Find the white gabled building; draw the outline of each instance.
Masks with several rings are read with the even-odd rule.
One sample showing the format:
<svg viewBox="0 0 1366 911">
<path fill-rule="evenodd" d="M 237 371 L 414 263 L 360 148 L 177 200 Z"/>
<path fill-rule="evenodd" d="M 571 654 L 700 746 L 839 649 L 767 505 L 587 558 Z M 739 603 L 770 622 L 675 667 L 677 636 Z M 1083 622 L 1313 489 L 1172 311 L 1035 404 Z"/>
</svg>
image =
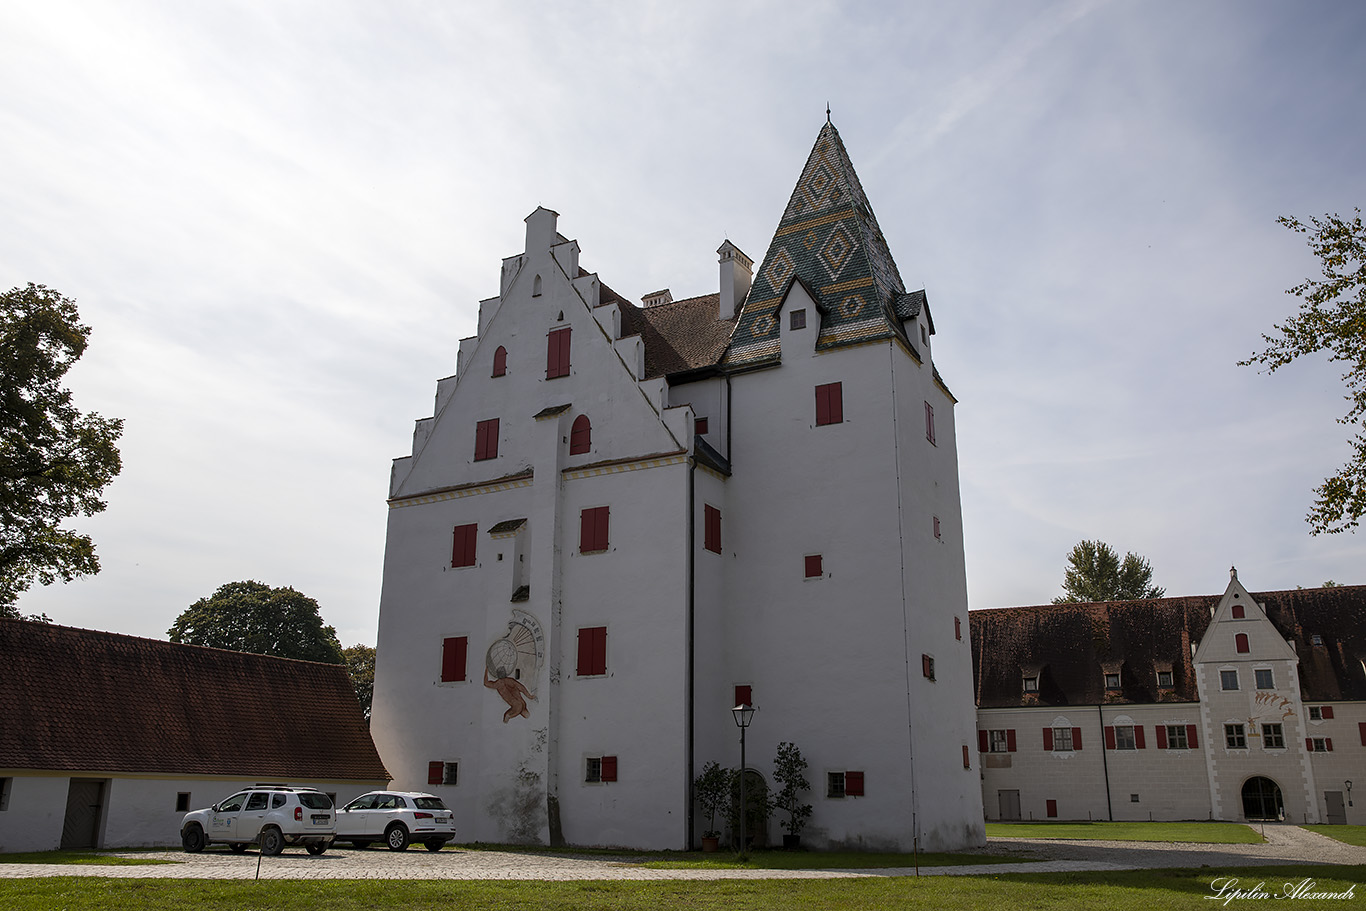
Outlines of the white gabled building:
<svg viewBox="0 0 1366 911">
<path fill-rule="evenodd" d="M 695 814 L 690 782 L 708 760 L 738 766 L 738 733 L 728 709 L 741 700 L 758 706 L 747 740 L 752 779 L 769 781 L 778 742 L 795 742 L 809 761 L 814 813 L 803 835 L 808 846 L 943 850 L 983 843 L 952 396 L 930 359 L 933 325 L 924 292 L 907 292 L 837 132 L 825 124 L 758 270 L 731 241 L 720 246 L 720 292 L 675 301 L 666 289 L 630 304 L 579 264 L 579 245 L 557 233 L 557 214 L 540 207 L 527 218 L 526 250 L 503 261 L 498 295 L 481 303 L 477 335 L 461 342 L 455 375 L 438 381 L 434 416 L 417 422 L 411 455 L 395 460 L 392 474 L 372 730 L 397 787 L 430 788 L 453 806 L 466 839 L 680 848 L 695 844 L 708 822 Z M 777 840 L 776 817 L 760 839 Z"/>
</svg>

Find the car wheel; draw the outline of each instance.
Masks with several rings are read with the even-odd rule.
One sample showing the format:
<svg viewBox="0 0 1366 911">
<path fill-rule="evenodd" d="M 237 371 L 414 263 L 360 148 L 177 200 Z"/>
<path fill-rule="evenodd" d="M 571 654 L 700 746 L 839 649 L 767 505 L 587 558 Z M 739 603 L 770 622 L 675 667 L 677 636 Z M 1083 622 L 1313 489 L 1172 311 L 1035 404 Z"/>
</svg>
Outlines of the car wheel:
<svg viewBox="0 0 1366 911">
<path fill-rule="evenodd" d="M 324 842 L 311 842 L 306 844 L 306 851 L 311 855 L 315 856 L 323 854 L 327 848 L 327 844 Z"/>
<path fill-rule="evenodd" d="M 191 824 L 182 833 L 182 846 L 187 853 L 199 853 L 205 848 L 207 841 L 205 834 L 199 824 Z"/>
<path fill-rule="evenodd" d="M 400 823 L 392 823 L 385 833 L 385 840 L 388 848 L 393 851 L 405 851 L 409 845 L 409 833 L 405 826 Z"/>
<path fill-rule="evenodd" d="M 271 826 L 261 831 L 260 840 L 261 854 L 268 856 L 278 855 L 283 851 L 285 844 L 284 836 L 278 828 Z"/>
<path fill-rule="evenodd" d="M 229 844 L 230 849 L 233 853 L 238 854 L 245 852 L 248 846 L 247 843 L 235 842 Z"/>
<path fill-rule="evenodd" d="M 435 853 L 440 851 L 445 846 L 445 840 L 441 839 L 436 839 L 425 842 L 425 845 L 428 851 Z"/>
</svg>

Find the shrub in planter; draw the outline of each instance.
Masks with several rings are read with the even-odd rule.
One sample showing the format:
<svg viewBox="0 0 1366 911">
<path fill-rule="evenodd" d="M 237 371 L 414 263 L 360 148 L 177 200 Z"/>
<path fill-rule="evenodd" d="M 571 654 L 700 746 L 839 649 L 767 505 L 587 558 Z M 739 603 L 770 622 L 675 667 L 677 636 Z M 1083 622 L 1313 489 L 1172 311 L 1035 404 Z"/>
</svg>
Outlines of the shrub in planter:
<svg viewBox="0 0 1366 911">
<path fill-rule="evenodd" d="M 795 745 L 787 741 L 779 744 L 773 767 L 773 777 L 779 787 L 772 799 L 773 808 L 788 813 L 787 819 L 780 821 L 780 825 L 787 830 L 792 839 L 784 838 L 785 845 L 795 846 L 801 832 L 813 811 L 812 804 L 800 802 L 802 793 L 810 791 L 811 786 L 804 774 L 808 764 Z"/>
<path fill-rule="evenodd" d="M 716 815 L 725 809 L 728 800 L 731 780 L 734 774 L 732 770 L 721 767 L 717 762 L 712 761 L 705 764 L 701 773 L 694 779 L 693 786 L 694 798 L 702 812 L 708 817 L 708 826 L 703 835 L 703 839 L 717 839 L 721 833 L 716 828 Z"/>
</svg>

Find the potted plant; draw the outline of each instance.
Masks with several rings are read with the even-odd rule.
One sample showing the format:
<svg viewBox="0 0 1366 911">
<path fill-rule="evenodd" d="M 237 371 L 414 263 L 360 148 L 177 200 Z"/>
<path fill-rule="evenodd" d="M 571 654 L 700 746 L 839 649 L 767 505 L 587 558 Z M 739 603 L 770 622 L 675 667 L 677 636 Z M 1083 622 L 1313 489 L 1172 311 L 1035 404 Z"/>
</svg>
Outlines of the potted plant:
<svg viewBox="0 0 1366 911">
<path fill-rule="evenodd" d="M 708 827 L 702 835 L 703 852 L 714 852 L 718 850 L 720 832 L 716 828 L 715 816 L 725 807 L 729 794 L 732 771 L 724 768 L 714 761 L 710 761 L 704 765 L 702 772 L 693 782 L 694 796 L 701 810 L 708 817 Z"/>
<path fill-rule="evenodd" d="M 779 824 L 788 831 L 783 837 L 785 849 L 794 849 L 800 846 L 800 833 L 814 810 L 811 804 L 801 802 L 801 793 L 810 791 L 810 783 L 803 774 L 808 764 L 795 745 L 788 742 L 781 742 L 774 761 L 773 778 L 780 787 L 773 797 L 773 808 L 786 812 L 789 816 Z"/>
</svg>

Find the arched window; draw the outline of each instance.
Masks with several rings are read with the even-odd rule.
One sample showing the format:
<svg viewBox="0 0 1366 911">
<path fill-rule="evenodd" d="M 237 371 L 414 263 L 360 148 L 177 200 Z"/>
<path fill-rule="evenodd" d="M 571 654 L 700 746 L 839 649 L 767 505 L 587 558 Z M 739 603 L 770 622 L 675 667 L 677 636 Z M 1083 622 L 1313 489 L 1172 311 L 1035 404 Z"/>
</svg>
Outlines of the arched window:
<svg viewBox="0 0 1366 911">
<path fill-rule="evenodd" d="M 500 377 L 506 375 L 506 366 L 507 352 L 504 346 L 499 346 L 494 353 L 492 375 L 494 377 Z"/>
<path fill-rule="evenodd" d="M 542 279 L 540 275 L 536 275 L 534 279 L 532 297 L 539 296 L 542 294 Z"/>
<path fill-rule="evenodd" d="M 1235 645 L 1237 653 L 1244 654 L 1250 651 L 1249 639 L 1247 634 L 1243 633 L 1238 633 L 1235 637 Z"/>
<path fill-rule="evenodd" d="M 570 454 L 583 454 L 591 451 L 591 420 L 585 415 L 579 415 L 573 422 L 570 438 Z"/>
</svg>

